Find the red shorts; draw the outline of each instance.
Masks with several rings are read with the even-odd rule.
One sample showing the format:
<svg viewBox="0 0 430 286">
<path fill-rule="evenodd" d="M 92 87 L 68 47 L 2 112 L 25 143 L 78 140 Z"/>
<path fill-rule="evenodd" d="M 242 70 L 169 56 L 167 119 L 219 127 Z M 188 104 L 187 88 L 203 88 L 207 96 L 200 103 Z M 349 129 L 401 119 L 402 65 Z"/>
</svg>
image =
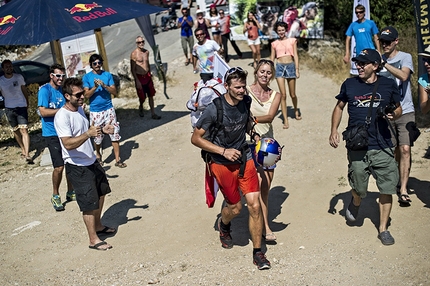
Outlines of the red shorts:
<svg viewBox="0 0 430 286">
<path fill-rule="evenodd" d="M 154 96 L 156 92 L 153 83 L 152 78 L 150 73 L 149 71 L 146 75 L 142 75 L 138 74 L 136 75 L 138 79 L 142 86 L 142 89 L 137 89 L 137 93 L 139 98 L 141 102 L 144 102 L 147 96 L 152 97 Z"/>
<path fill-rule="evenodd" d="M 222 193 L 225 199 L 228 204 L 234 204 L 238 203 L 241 199 L 239 188 L 244 195 L 254 192 L 259 192 L 259 182 L 258 177 L 255 166 L 253 160 L 247 160 L 244 175 L 243 177 L 238 177 L 240 166 L 240 164 L 227 165 L 223 165 L 215 163 L 210 163 L 210 169 L 212 173 L 215 177 Z"/>
</svg>

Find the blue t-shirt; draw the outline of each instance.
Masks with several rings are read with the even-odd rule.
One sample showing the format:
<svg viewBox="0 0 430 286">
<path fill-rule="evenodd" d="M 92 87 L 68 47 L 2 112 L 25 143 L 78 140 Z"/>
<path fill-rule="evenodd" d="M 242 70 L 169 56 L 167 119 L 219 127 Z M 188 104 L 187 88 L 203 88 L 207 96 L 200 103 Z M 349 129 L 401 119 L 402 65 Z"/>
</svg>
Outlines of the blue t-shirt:
<svg viewBox="0 0 430 286">
<path fill-rule="evenodd" d="M 400 96 L 398 86 L 394 80 L 382 76 L 378 76 L 379 85 L 375 95 L 372 110 L 372 119 L 368 130 L 369 136 L 369 143 L 368 150 L 378 150 L 390 147 L 394 147 L 391 140 L 391 134 L 389 129 L 387 120 L 378 116 L 376 111 L 380 105 L 383 109 L 390 103 L 400 103 Z M 374 86 L 377 83 L 368 84 L 364 83 L 359 77 L 348 78 L 342 85 L 340 92 L 335 98 L 341 101 L 347 103 L 348 113 L 349 115 L 348 126 L 352 126 L 364 124 L 368 111 Z"/>
<path fill-rule="evenodd" d="M 421 75 L 418 80 L 418 83 L 425 88 L 429 85 L 430 85 L 430 83 L 428 73 L 424 73 L 426 74 Z"/>
<path fill-rule="evenodd" d="M 178 23 L 182 23 L 181 28 L 181 37 L 192 37 L 193 35 L 192 29 L 190 25 L 185 21 L 184 22 L 184 17 L 180 17 L 178 20 Z M 187 16 L 187 20 L 193 22 L 193 18 L 191 16 Z"/>
<path fill-rule="evenodd" d="M 375 49 L 373 41 L 373 35 L 378 34 L 379 30 L 373 20 L 366 20 L 360 23 L 356 21 L 351 23 L 346 32 L 346 36 L 352 37 L 353 35 L 355 38 L 356 47 L 355 45 L 356 55 L 358 55 L 363 49 L 368 48 Z"/>
<path fill-rule="evenodd" d="M 49 82 L 41 87 L 38 92 L 38 106 L 53 109 L 57 109 L 62 107 L 66 102 L 66 101 L 61 91 L 61 86 L 58 90 L 52 87 Z M 41 117 L 42 127 L 42 136 L 45 137 L 53 136 L 57 136 L 57 134 L 54 125 L 54 116 L 50 117 Z"/>
<path fill-rule="evenodd" d="M 101 86 L 99 86 L 94 93 L 89 99 L 90 105 L 90 112 L 100 112 L 109 109 L 113 107 L 111 99 L 111 94 L 105 89 Z M 94 79 L 99 79 L 103 81 L 105 85 L 110 86 L 114 85 L 114 81 L 112 76 L 109 72 L 103 71 L 99 74 L 95 73 L 91 71 L 83 76 L 83 87 L 91 89 L 95 86 Z"/>
</svg>

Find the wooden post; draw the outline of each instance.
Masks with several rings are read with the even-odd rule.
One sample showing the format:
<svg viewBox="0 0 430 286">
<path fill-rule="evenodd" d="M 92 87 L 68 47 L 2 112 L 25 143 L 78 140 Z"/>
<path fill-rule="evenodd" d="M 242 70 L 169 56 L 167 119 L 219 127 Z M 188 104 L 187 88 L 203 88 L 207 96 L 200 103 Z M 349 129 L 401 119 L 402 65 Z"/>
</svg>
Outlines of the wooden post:
<svg viewBox="0 0 430 286">
<path fill-rule="evenodd" d="M 59 40 L 55 40 L 50 42 L 51 51 L 53 60 L 53 63 L 57 63 L 62 65 L 64 68 L 63 56 L 61 46 Z"/>
<path fill-rule="evenodd" d="M 99 28 L 94 30 L 96 38 L 96 40 L 99 52 L 103 60 L 103 70 L 108 71 L 109 71 L 109 68 L 107 54 L 105 48 L 104 42 L 101 29 Z"/>
</svg>

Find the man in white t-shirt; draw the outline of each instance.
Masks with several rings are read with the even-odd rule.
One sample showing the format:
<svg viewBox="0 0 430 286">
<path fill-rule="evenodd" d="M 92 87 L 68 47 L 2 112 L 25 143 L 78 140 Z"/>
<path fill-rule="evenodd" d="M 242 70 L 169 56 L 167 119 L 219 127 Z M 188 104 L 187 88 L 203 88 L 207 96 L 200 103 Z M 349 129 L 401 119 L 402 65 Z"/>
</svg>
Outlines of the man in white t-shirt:
<svg viewBox="0 0 430 286">
<path fill-rule="evenodd" d="M 194 32 L 198 42 L 194 46 L 192 51 L 193 59 L 193 63 L 194 73 L 198 73 L 196 68 L 197 64 L 197 60 L 199 60 L 199 65 L 200 75 L 201 79 L 205 82 L 213 78 L 214 66 L 214 62 L 215 52 L 223 53 L 220 47 L 215 41 L 206 39 L 204 31 L 200 28 L 197 28 Z"/>
<path fill-rule="evenodd" d="M 399 197 L 398 202 L 403 205 L 410 205 L 411 200 L 407 191 L 407 186 L 411 165 L 411 148 L 414 142 L 411 138 L 412 133 L 416 129 L 415 120 L 415 111 L 412 96 L 410 79 L 413 72 L 413 67 L 412 56 L 408 53 L 397 50 L 397 46 L 399 42 L 397 30 L 391 26 L 381 29 L 379 36 L 379 41 L 382 52 L 382 64 L 383 68 L 380 72 L 380 75 L 391 78 L 397 82 L 401 99 L 402 112 L 402 116 L 394 121 L 392 125 L 395 131 L 396 159 L 399 165 L 400 180 L 397 192 Z"/>
<path fill-rule="evenodd" d="M 10 60 L 6 59 L 1 64 L 5 75 L 0 77 L 0 91 L 4 97 L 5 111 L 9 122 L 13 130 L 15 138 L 21 149 L 21 157 L 25 158 L 28 164 L 33 164 L 32 157 L 29 156 L 30 142 L 30 137 L 28 133 L 28 91 L 23 76 L 13 72 L 13 66 Z"/>
<path fill-rule="evenodd" d="M 54 118 L 54 126 L 60 140 L 62 155 L 65 165 L 67 175 L 74 188 L 76 195 L 76 199 L 80 209 L 83 213 L 83 218 L 89 237 L 89 249 L 106 250 L 112 248 L 112 246 L 99 238 L 99 234 L 110 235 L 114 235 L 117 229 L 101 225 L 101 214 L 104 202 L 105 195 L 111 192 L 109 184 L 104 170 L 96 159 L 90 138 L 95 137 L 103 133 L 108 134 L 114 133 L 114 126 L 110 124 L 106 125 L 102 128 L 93 125 L 89 126 L 89 122 L 81 106 L 84 101 L 84 91 L 82 81 L 77 78 L 69 78 L 64 81 L 62 90 L 66 101 L 65 105 L 59 109 Z"/>
</svg>

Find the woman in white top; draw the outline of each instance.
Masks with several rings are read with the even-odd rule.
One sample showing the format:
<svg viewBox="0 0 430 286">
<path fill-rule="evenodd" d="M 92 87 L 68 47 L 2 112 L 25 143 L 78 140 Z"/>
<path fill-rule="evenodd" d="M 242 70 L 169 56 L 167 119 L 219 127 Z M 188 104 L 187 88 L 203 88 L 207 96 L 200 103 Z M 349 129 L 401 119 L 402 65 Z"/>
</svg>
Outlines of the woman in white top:
<svg viewBox="0 0 430 286">
<path fill-rule="evenodd" d="M 255 79 L 253 84 L 247 87 L 248 92 L 252 100 L 251 107 L 251 112 L 254 117 L 255 122 L 257 122 L 254 128 L 261 138 L 272 138 L 274 137 L 272 122 L 278 111 L 281 99 L 281 94 L 273 90 L 269 87 L 269 83 L 275 78 L 275 70 L 274 63 L 269 60 L 262 59 L 257 64 L 254 73 Z M 276 237 L 269 226 L 268 219 L 268 198 L 272 180 L 273 181 L 275 165 L 268 167 L 263 167 L 257 164 L 256 167 L 259 175 L 260 189 L 260 200 L 264 221 L 264 230 L 266 242 L 275 241 Z"/>
<path fill-rule="evenodd" d="M 219 21 L 219 17 L 217 9 L 215 4 L 211 4 L 210 7 L 209 14 L 209 18 L 211 30 L 213 38 L 213 40 L 217 42 L 220 47 L 222 46 L 221 33 Z"/>
</svg>

